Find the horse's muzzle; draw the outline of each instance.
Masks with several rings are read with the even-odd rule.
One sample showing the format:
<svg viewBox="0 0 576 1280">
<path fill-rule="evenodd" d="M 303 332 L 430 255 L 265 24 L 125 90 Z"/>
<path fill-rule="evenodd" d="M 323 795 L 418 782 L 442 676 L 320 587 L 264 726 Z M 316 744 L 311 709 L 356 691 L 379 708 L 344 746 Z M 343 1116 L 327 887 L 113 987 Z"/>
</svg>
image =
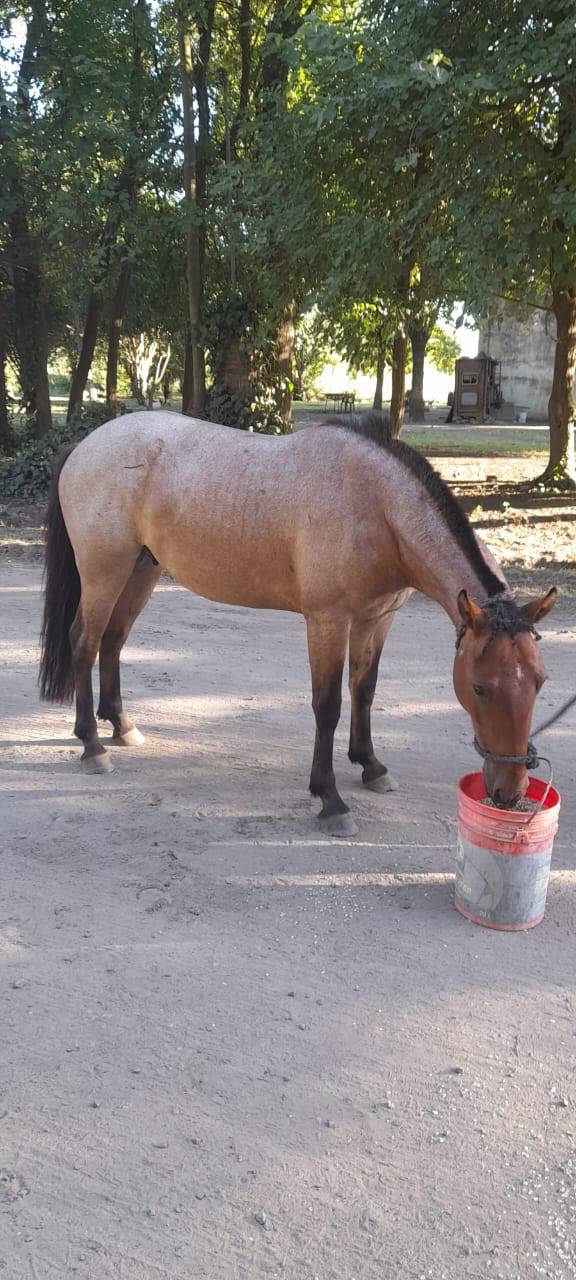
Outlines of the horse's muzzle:
<svg viewBox="0 0 576 1280">
<path fill-rule="evenodd" d="M 488 794 L 497 806 L 504 809 L 513 809 L 526 793 L 529 779 L 525 764 L 501 764 L 488 757 L 485 761 L 483 770 L 484 780 Z"/>
</svg>

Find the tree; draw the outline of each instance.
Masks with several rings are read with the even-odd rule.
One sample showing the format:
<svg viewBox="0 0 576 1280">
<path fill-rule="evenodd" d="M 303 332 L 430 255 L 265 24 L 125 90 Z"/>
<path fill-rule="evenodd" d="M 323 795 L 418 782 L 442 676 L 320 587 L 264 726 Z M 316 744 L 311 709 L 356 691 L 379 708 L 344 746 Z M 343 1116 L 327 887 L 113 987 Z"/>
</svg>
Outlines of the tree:
<svg viewBox="0 0 576 1280">
<path fill-rule="evenodd" d="M 294 361 L 295 375 L 294 398 L 301 400 L 313 393 L 315 384 L 333 353 L 330 343 L 330 337 L 323 324 L 323 319 L 316 307 L 301 314 L 298 320 L 295 332 Z"/>
<path fill-rule="evenodd" d="M 0 152 L 2 156 L 0 213 L 7 227 L 7 269 L 10 283 L 13 340 L 25 406 L 34 423 L 37 436 L 44 437 L 51 428 L 51 412 L 48 381 L 49 342 L 46 286 L 35 216 L 33 178 L 29 171 L 27 160 L 39 147 L 39 111 L 33 95 L 33 85 L 43 65 L 48 28 L 48 17 L 45 5 L 37 0 L 26 14 L 26 32 L 12 94 L 6 86 L 0 69 Z"/>
<path fill-rule="evenodd" d="M 176 4 L 182 100 L 184 164 L 184 195 L 187 218 L 187 234 L 186 267 L 188 288 L 189 336 L 191 371 L 191 409 L 198 416 L 204 415 L 206 388 L 205 355 L 202 329 L 204 318 L 206 231 L 205 215 L 210 117 L 208 94 L 208 77 L 215 13 L 215 0 L 207 0 L 203 7 L 180 1 Z M 197 57 L 193 52 L 195 40 L 198 46 Z"/>
<path fill-rule="evenodd" d="M 574 8 L 567 0 L 556 0 L 549 4 L 491 6 L 490 32 L 477 20 L 473 52 L 449 76 L 465 107 L 460 116 L 468 118 L 478 140 L 474 164 L 467 164 L 464 173 L 467 184 L 459 189 L 457 203 L 458 229 L 467 255 L 484 281 L 484 308 L 487 277 L 494 292 L 525 304 L 537 303 L 552 311 L 556 322 L 555 362 L 549 406 L 550 456 L 543 480 L 555 487 L 576 488 L 576 463 L 574 455 L 574 367 L 576 360 L 576 79 L 574 72 Z M 450 121 L 446 133 L 462 144 L 463 118 Z M 473 217 L 477 236 L 470 236 Z"/>
<path fill-rule="evenodd" d="M 122 342 L 122 360 L 130 382 L 132 393 L 138 404 L 152 409 L 155 392 L 162 384 L 166 375 L 171 353 L 170 345 L 165 344 L 161 335 L 150 335 L 142 333 L 136 336 L 124 338 Z"/>
<path fill-rule="evenodd" d="M 292 44 L 294 89 L 284 118 L 278 113 L 268 135 L 263 191 L 270 221 L 283 228 L 284 239 L 290 243 L 293 263 L 301 263 L 303 272 L 329 282 L 329 291 L 335 299 L 382 300 L 395 329 L 391 344 L 392 384 L 391 414 L 393 430 L 397 435 L 402 427 L 408 335 L 411 323 L 424 305 L 446 303 L 453 287 L 456 257 L 451 237 L 446 232 L 447 214 L 444 188 L 435 189 L 429 178 L 437 159 L 436 133 L 432 117 L 422 116 L 420 106 L 430 87 L 425 75 L 415 92 L 412 51 L 406 52 L 403 24 L 397 19 L 396 6 L 391 2 L 372 13 L 366 5 L 361 25 L 354 14 L 336 24 L 310 17 Z M 429 281 L 432 294 L 422 292 L 422 281 Z M 272 158 L 281 153 L 280 165 Z M 298 184 L 291 180 L 298 171 Z"/>
<path fill-rule="evenodd" d="M 69 422 L 81 406 L 108 292 L 112 289 L 108 345 L 107 400 L 111 413 L 115 412 L 119 341 L 128 295 L 132 267 L 133 237 L 131 227 L 139 190 L 144 180 L 147 159 L 157 139 L 157 106 L 162 103 L 161 87 L 147 72 L 151 66 L 154 43 L 149 11 L 145 0 L 139 0 L 126 14 L 121 8 L 108 16 L 112 21 L 113 45 L 108 30 L 102 50 L 116 60 L 116 75 L 112 97 L 116 126 L 112 161 L 106 139 L 106 120 L 99 121 L 105 137 L 98 136 L 97 121 L 92 121 L 96 146 L 102 150 L 102 187 L 97 206 L 102 218 L 97 234 L 96 251 L 90 265 L 92 271 L 77 362 L 72 375 L 67 414 Z M 107 66 L 101 52 L 96 67 L 104 61 L 104 76 L 109 80 L 111 68 Z M 113 272 L 118 262 L 120 267 L 116 288 L 112 286 Z"/>
<path fill-rule="evenodd" d="M 515 0 L 488 0 L 480 6 L 462 3 L 455 23 L 452 0 L 432 0 L 419 6 L 400 0 L 391 7 L 385 5 L 380 20 L 392 20 L 404 30 L 404 52 L 400 51 L 397 75 L 413 84 L 419 140 L 433 127 L 436 135 L 422 189 L 424 199 L 441 198 L 447 209 L 465 269 L 461 297 L 477 313 L 489 309 L 491 297 L 508 298 L 521 305 L 536 305 L 553 312 L 556 322 L 556 355 L 549 407 L 550 459 L 542 480 L 554 486 L 572 488 L 576 485 L 573 430 L 576 335 L 576 79 L 574 75 L 574 11 L 571 0 L 520 4 Z M 440 245 L 436 234 L 428 247 L 433 255 Z M 439 235 L 445 238 L 446 222 Z"/>
<path fill-rule="evenodd" d="M 376 298 L 370 301 L 352 301 L 347 303 L 342 299 L 328 298 L 325 303 L 320 322 L 327 346 L 345 359 L 353 372 L 376 376 L 376 382 L 373 407 L 378 410 L 382 409 L 383 380 L 386 364 L 392 360 L 396 323 L 395 315 L 391 315 L 382 299 Z"/>
<path fill-rule="evenodd" d="M 428 343 L 427 352 L 429 360 L 441 373 L 453 375 L 455 363 L 461 356 L 460 346 L 455 338 L 439 326 L 435 325 Z"/>
</svg>

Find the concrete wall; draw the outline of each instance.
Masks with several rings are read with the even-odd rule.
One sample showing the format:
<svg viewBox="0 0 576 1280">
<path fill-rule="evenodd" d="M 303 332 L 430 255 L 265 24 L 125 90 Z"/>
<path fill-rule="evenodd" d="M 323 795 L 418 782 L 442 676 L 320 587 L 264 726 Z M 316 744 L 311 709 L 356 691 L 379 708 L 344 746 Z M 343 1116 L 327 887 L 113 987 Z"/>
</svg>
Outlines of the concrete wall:
<svg viewBox="0 0 576 1280">
<path fill-rule="evenodd" d="M 478 350 L 500 361 L 502 365 L 502 389 L 504 400 L 513 404 L 518 408 L 527 408 L 532 417 L 547 420 L 547 404 L 551 389 L 555 346 L 555 319 L 553 315 L 534 309 L 526 321 L 520 321 L 513 315 L 503 310 L 480 328 Z"/>
</svg>

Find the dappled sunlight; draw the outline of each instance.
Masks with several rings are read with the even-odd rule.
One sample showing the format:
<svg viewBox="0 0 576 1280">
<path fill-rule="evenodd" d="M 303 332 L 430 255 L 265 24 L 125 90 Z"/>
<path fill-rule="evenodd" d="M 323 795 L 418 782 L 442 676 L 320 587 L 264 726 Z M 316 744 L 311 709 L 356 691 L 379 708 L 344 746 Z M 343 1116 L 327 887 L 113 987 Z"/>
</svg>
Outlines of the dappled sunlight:
<svg viewBox="0 0 576 1280">
<path fill-rule="evenodd" d="M 33 665 L 37 667 L 39 659 L 39 649 L 23 649 L 22 645 L 11 645 L 3 644 L 0 648 L 0 657 L 3 663 L 11 663 L 21 665 Z"/>
<path fill-rule="evenodd" d="M 546 645 L 576 645 L 576 632 L 573 629 L 559 632 L 546 632 L 544 637 Z"/>
<path fill-rule="evenodd" d="M 270 888 L 324 888 L 345 887 L 424 888 L 451 884 L 455 883 L 455 874 L 446 872 L 344 872 L 338 873 L 261 874 L 250 876 L 226 876 L 226 884 L 261 889 Z M 564 887 L 576 887 L 576 870 L 559 870 L 550 872 L 550 883 Z M 340 841 L 336 843 L 352 843 L 356 846 L 356 841 Z"/>
<path fill-rule="evenodd" d="M 407 719 L 413 716 L 417 717 L 430 714 L 440 714 L 444 717 L 449 714 L 462 711 L 454 697 L 447 694 L 446 700 L 431 700 L 427 698 L 417 701 L 407 701 L 403 699 L 397 704 L 382 707 L 383 712 L 390 717 L 390 721 Z M 379 711 L 380 707 L 375 708 Z"/>
<path fill-rule="evenodd" d="M 165 699 L 170 698 L 178 703 L 179 708 L 187 709 L 191 718 L 230 720 L 240 713 L 248 714 L 261 711 L 269 712 L 274 710 L 283 711 L 303 707 L 296 695 L 272 695 L 257 697 L 250 694 L 233 693 L 224 695 L 186 694 L 175 692 L 163 695 Z M 142 694 L 142 700 L 131 698 L 131 709 L 150 707 L 158 696 L 158 690 L 153 688 L 149 702 Z"/>
<path fill-rule="evenodd" d="M 125 667 L 131 664 L 137 664 L 161 662 L 186 662 L 191 660 L 198 651 L 164 648 L 152 645 L 145 641 L 137 647 L 127 645 L 122 652 L 122 663 Z"/>
<path fill-rule="evenodd" d="M 0 954 L 7 956 L 15 954 L 20 954 L 27 949 L 20 932 L 16 927 L 4 926 L 0 931 Z"/>
<path fill-rule="evenodd" d="M 279 874 L 244 876 L 226 876 L 226 884 L 259 888 L 320 888 L 377 886 L 382 887 L 429 887 L 433 885 L 443 885 L 454 882 L 454 874 L 442 872 L 416 873 L 343 872 L 341 873 Z"/>
</svg>

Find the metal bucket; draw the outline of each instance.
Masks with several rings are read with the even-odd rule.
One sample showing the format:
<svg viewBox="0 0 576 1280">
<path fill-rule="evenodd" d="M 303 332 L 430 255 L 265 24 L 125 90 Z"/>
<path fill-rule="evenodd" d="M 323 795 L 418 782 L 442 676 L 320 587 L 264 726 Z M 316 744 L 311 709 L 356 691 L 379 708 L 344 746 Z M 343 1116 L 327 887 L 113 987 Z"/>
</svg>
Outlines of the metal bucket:
<svg viewBox="0 0 576 1280">
<path fill-rule="evenodd" d="M 534 927 L 544 916 L 553 843 L 558 825 L 560 797 L 556 789 L 537 778 L 530 778 L 526 796 L 542 806 L 538 811 L 525 812 L 487 807 L 481 803 L 487 794 L 482 773 L 473 773 L 461 778 L 458 790 L 458 843 L 455 900 L 456 909 L 474 923 L 498 930 L 518 931 Z"/>
</svg>

